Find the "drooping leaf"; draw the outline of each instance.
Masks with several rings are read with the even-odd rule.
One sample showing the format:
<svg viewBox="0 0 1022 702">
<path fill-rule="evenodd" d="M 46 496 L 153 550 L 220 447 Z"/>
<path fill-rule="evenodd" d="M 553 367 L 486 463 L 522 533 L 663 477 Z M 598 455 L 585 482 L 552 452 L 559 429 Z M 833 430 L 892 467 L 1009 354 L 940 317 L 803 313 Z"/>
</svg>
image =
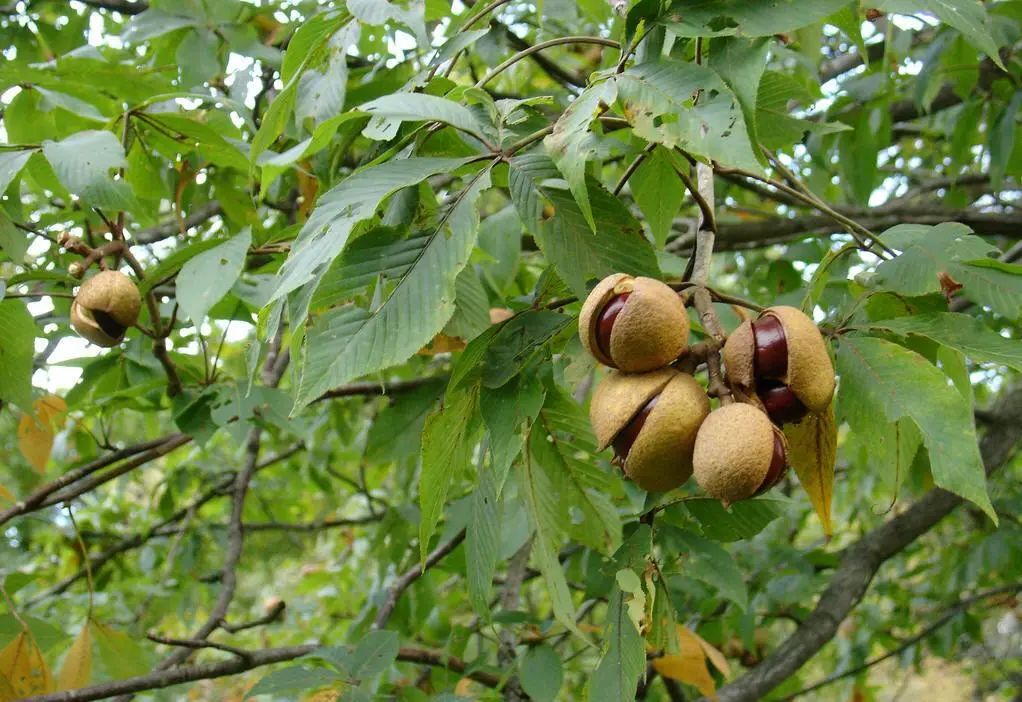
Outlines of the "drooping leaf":
<svg viewBox="0 0 1022 702">
<path fill-rule="evenodd" d="M 707 666 L 708 654 L 711 650 L 714 654 L 712 659 L 716 666 L 722 663 L 726 672 L 728 668 L 726 662 L 720 654 L 703 639 L 686 627 L 679 625 L 678 632 L 680 653 L 658 657 L 653 660 L 653 667 L 662 676 L 696 687 L 700 693 L 712 699 L 716 699 L 716 684 Z"/>
<path fill-rule="evenodd" d="M 476 202 L 481 192 L 489 186 L 488 172 L 484 171 L 464 190 L 459 193 L 440 223 L 432 230 L 421 254 L 401 277 L 397 279 L 389 296 L 374 309 L 368 310 L 353 306 L 342 307 L 327 315 L 310 329 L 306 345 L 306 357 L 296 399 L 297 407 L 304 407 L 327 390 L 356 378 L 404 361 L 432 340 L 453 315 L 456 277 L 467 263 L 474 243 L 478 225 Z M 406 160 L 395 162 L 399 165 L 412 162 Z"/>
<path fill-rule="evenodd" d="M 915 423 L 929 452 L 933 477 L 936 484 L 971 501 L 981 508 L 996 522 L 997 518 L 987 493 L 984 467 L 978 451 L 971 407 L 957 390 L 948 384 L 947 377 L 923 357 L 908 349 L 883 339 L 848 335 L 841 340 L 838 353 L 838 371 L 842 379 L 841 394 L 857 398 L 874 412 L 881 413 L 891 422 L 907 417 Z"/>
<path fill-rule="evenodd" d="M 20 300 L 0 300 L 0 398 L 12 402 L 26 412 L 32 412 L 32 379 L 34 348 L 36 329 L 32 316 Z"/>
<path fill-rule="evenodd" d="M 444 505 L 455 476 L 469 468 L 474 448 L 474 439 L 479 425 L 477 408 L 478 398 L 478 389 L 473 387 L 446 397 L 441 408 L 427 418 L 423 433 L 421 454 L 422 466 L 419 482 L 419 504 L 421 512 L 419 529 L 420 557 L 424 561 L 430 550 L 430 541 L 442 516 Z"/>
<path fill-rule="evenodd" d="M 640 165 L 629 181 L 635 201 L 645 217 L 658 248 L 662 249 L 670 232 L 673 220 L 678 215 L 685 193 L 684 186 L 661 147 L 657 147 Z"/>
<path fill-rule="evenodd" d="M 70 690 L 87 686 L 92 677 L 92 640 L 90 627 L 86 624 L 82 628 L 66 655 L 58 676 L 56 690 L 61 691 Z"/>
<path fill-rule="evenodd" d="M 823 525 L 824 533 L 829 536 L 833 532 L 832 514 L 833 485 L 837 451 L 837 430 L 833 405 L 827 409 L 820 414 L 810 413 L 797 424 L 785 424 L 783 429 L 788 442 L 788 463 L 795 471 Z"/>
<path fill-rule="evenodd" d="M 669 6 L 663 20 L 670 30 L 680 36 L 691 37 L 729 36 L 734 35 L 752 37 L 782 34 L 814 23 L 825 18 L 846 4 L 846 0 L 819 0 L 806 4 L 792 0 L 762 3 L 739 0 L 673 0 Z"/>
<path fill-rule="evenodd" d="M 129 209 L 139 206 L 127 183 L 122 180 L 114 180 L 110 171 L 127 165 L 124 148 L 113 133 L 106 131 L 81 131 L 58 142 L 48 140 L 42 144 L 43 152 L 63 185 L 90 205 L 118 210 Z"/>
<path fill-rule="evenodd" d="M 544 192 L 554 207 L 554 215 L 542 224 L 535 233 L 536 241 L 547 258 L 577 296 L 584 298 L 588 291 L 588 280 L 601 278 L 616 271 L 659 278 L 659 269 L 653 247 L 644 237 L 641 226 L 619 201 L 595 183 L 590 183 L 589 195 L 594 217 L 601 223 L 595 234 L 589 227 L 575 201 L 567 191 L 551 189 Z"/>
<path fill-rule="evenodd" d="M 878 8 L 886 12 L 912 15 L 921 11 L 927 11 L 935 15 L 943 22 L 960 31 L 970 43 L 988 55 L 1000 68 L 1005 69 L 998 53 L 998 47 L 991 34 L 986 9 L 982 3 L 969 0 L 884 0 L 878 4 Z"/>
<path fill-rule="evenodd" d="M 928 313 L 867 322 L 855 328 L 885 331 L 901 336 L 921 336 L 960 351 L 975 361 L 1006 365 L 1017 370 L 1022 370 L 1022 342 L 1004 337 L 971 315 L 957 313 Z"/>
<path fill-rule="evenodd" d="M 35 411 L 31 414 L 23 414 L 18 425 L 18 440 L 19 450 L 33 468 L 40 473 L 44 473 L 52 450 L 55 432 L 64 422 L 67 406 L 64 400 L 57 396 L 49 395 L 35 401 L 33 405 Z"/>
<path fill-rule="evenodd" d="M 55 690 L 51 674 L 40 650 L 31 634 L 27 631 L 22 631 L 4 648 L 0 651 L 0 675 L 8 681 L 19 699 L 39 694 L 45 694 Z"/>
<path fill-rule="evenodd" d="M 33 150 L 19 150 L 17 151 L 10 151 L 0 152 L 0 193 L 6 191 L 9 185 L 22 169 L 34 152 Z"/>
<path fill-rule="evenodd" d="M 200 253 L 183 264 L 177 278 L 177 299 L 183 310 L 195 324 L 201 324 L 209 310 L 231 289 L 244 269 L 246 258 L 251 241 L 251 231 L 246 228 L 242 232 L 214 248 Z"/>
<path fill-rule="evenodd" d="M 620 588 L 615 587 L 609 598 L 602 656 L 590 679 L 588 687 L 588 702 L 632 702 L 635 697 L 636 686 L 645 669 L 645 651 L 643 641 L 628 614 L 624 595 Z"/>
</svg>

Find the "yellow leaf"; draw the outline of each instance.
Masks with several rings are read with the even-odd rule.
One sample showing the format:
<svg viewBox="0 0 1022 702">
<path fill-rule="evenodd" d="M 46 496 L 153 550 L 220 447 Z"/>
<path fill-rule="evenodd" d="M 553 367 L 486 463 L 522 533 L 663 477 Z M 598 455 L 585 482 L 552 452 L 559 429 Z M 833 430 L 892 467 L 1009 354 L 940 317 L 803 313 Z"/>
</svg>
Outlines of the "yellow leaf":
<svg viewBox="0 0 1022 702">
<path fill-rule="evenodd" d="M 702 639 L 685 627 L 677 626 L 679 641 L 679 653 L 660 657 L 653 660 L 653 668 L 664 677 L 695 686 L 701 694 L 712 699 L 716 699 L 716 687 L 706 663 L 706 654 Z"/>
<path fill-rule="evenodd" d="M 820 519 L 826 535 L 832 535 L 831 506 L 836 456 L 837 434 L 833 404 L 821 414 L 810 414 L 797 424 L 784 426 L 784 431 L 789 443 L 788 458 Z"/>
<path fill-rule="evenodd" d="M 16 500 L 12 493 L 11 493 L 4 487 L 0 484 L 0 502 L 16 502 Z"/>
<path fill-rule="evenodd" d="M 0 653 L 0 675 L 7 679 L 17 695 L 16 699 L 53 691 L 53 682 L 51 674 L 30 632 L 22 631 Z"/>
<path fill-rule="evenodd" d="M 731 670 L 724 654 L 692 631 L 692 634 L 698 641 L 703 650 L 706 657 L 719 672 L 726 678 L 731 677 Z"/>
<path fill-rule="evenodd" d="M 59 674 L 57 684 L 57 690 L 62 691 L 76 689 L 88 685 L 92 672 L 92 639 L 89 625 L 86 623 L 70 648 L 64 661 Z"/>
<path fill-rule="evenodd" d="M 456 685 L 454 693 L 458 696 L 471 698 L 474 697 L 473 692 L 473 681 L 469 678 L 462 678 Z"/>
<path fill-rule="evenodd" d="M 16 702 L 18 695 L 11 684 L 3 674 L 0 674 L 0 702 Z"/>
<path fill-rule="evenodd" d="M 50 458 L 55 432 L 63 423 L 67 409 L 65 401 L 57 396 L 47 396 L 35 401 L 33 415 L 22 414 L 17 431 L 20 451 L 37 472 L 43 473 Z"/>
</svg>

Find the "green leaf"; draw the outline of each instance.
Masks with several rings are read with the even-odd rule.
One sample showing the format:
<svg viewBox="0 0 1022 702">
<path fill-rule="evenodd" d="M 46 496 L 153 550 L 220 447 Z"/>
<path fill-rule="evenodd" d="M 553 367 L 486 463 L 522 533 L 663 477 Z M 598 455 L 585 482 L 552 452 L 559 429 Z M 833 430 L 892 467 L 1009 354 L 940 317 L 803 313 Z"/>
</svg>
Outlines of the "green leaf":
<svg viewBox="0 0 1022 702">
<path fill-rule="evenodd" d="M 498 494 L 502 491 L 509 469 L 521 450 L 524 442 L 521 431 L 524 423 L 534 421 L 543 405 L 547 391 L 535 376 L 521 375 L 497 388 L 483 388 L 480 397 L 480 410 L 489 433 L 489 447 L 491 458 L 491 468 L 495 476 L 496 490 Z"/>
<path fill-rule="evenodd" d="M 765 71 L 760 82 L 756 99 L 756 126 L 758 139 L 765 146 L 772 149 L 789 148 L 793 143 L 801 141 L 807 132 L 822 134 L 833 133 L 850 130 L 853 128 L 840 122 L 831 123 L 795 118 L 790 113 L 789 105 L 792 100 L 810 106 L 816 97 L 791 75 L 774 71 Z"/>
<path fill-rule="evenodd" d="M 729 552 L 717 543 L 690 532 L 675 532 L 683 545 L 686 556 L 682 569 L 682 575 L 699 580 L 718 590 L 720 595 L 732 601 L 743 611 L 748 610 L 748 594 L 745 575 L 738 566 Z"/>
<path fill-rule="evenodd" d="M 588 702 L 632 702 L 635 698 L 636 687 L 639 679 L 645 670 L 645 651 L 642 638 L 628 614 L 623 594 L 619 587 L 615 587 L 608 601 L 607 622 L 604 637 L 606 644 L 604 652 L 589 682 L 588 691 Z"/>
<path fill-rule="evenodd" d="M 921 336 L 960 351 L 975 361 L 1001 364 L 1022 371 L 1022 341 L 1006 338 L 974 317 L 958 313 L 931 313 L 870 322 L 854 326 L 851 328 L 880 330 L 903 336 Z"/>
<path fill-rule="evenodd" d="M 304 666 L 295 666 L 274 671 L 264 676 L 246 692 L 244 699 L 264 695 L 276 695 L 309 691 L 330 686 L 336 686 L 344 682 L 344 678 L 336 672 L 323 668 L 316 668 Z"/>
<path fill-rule="evenodd" d="M 564 513 L 548 472 L 529 457 L 529 452 L 525 452 L 519 473 L 520 489 L 527 507 L 534 532 L 533 555 L 537 567 L 542 574 L 548 590 L 555 619 L 567 629 L 584 639 L 575 622 L 575 610 L 563 568 L 558 558 L 557 550 L 562 538 L 562 529 L 564 525 Z M 536 442 L 545 440 L 541 432 L 534 428 L 529 436 L 537 435 Z"/>
<path fill-rule="evenodd" d="M 745 0 L 673 0 L 663 20 L 668 28 L 677 35 L 685 37 L 741 36 L 754 37 L 781 34 L 818 22 L 847 4 L 847 0 L 814 0 L 811 4 L 794 0 L 781 0 L 774 2 L 749 2 Z"/>
<path fill-rule="evenodd" d="M 226 295 L 244 270 L 248 249 L 251 244 L 251 231 L 246 229 L 239 234 L 215 248 L 200 253 L 186 262 L 177 277 L 177 299 L 182 309 L 195 324 L 201 324 L 210 308 Z"/>
<path fill-rule="evenodd" d="M 486 291 L 475 270 L 470 266 L 466 266 L 457 276 L 455 284 L 455 312 L 443 330 L 445 334 L 467 340 L 475 338 L 490 326 L 489 301 Z"/>
<path fill-rule="evenodd" d="M 389 0 L 348 0 L 347 5 L 349 11 L 363 23 L 370 25 L 381 25 L 389 21 L 396 21 L 411 29 L 422 49 L 428 48 L 430 43 L 426 30 L 422 3 L 413 3 L 410 7 L 406 8 Z"/>
<path fill-rule="evenodd" d="M 1001 69 L 1006 70 L 999 56 L 997 44 L 991 34 L 986 9 L 982 2 L 974 0 L 883 0 L 877 8 L 885 12 L 912 15 L 924 11 L 931 12 L 943 22 L 955 28 L 974 46 L 988 55 Z"/>
<path fill-rule="evenodd" d="M 293 113 L 297 96 L 298 80 L 293 78 L 272 100 L 262 119 L 258 129 L 252 139 L 250 150 L 250 158 L 252 162 L 258 162 L 260 155 L 268 149 L 284 131 Z"/>
<path fill-rule="evenodd" d="M 288 86 L 306 65 L 312 55 L 326 43 L 335 32 L 351 18 L 341 9 L 330 9 L 308 17 L 300 24 L 288 43 L 281 68 L 281 81 Z"/>
<path fill-rule="evenodd" d="M 399 653 L 400 641 L 398 633 L 393 631 L 371 631 L 358 644 L 347 660 L 346 670 L 353 679 L 360 681 L 370 680 L 384 671 L 395 661 Z"/>
<path fill-rule="evenodd" d="M 770 42 L 765 39 L 747 40 L 728 37 L 711 41 L 709 52 L 709 65 L 733 91 L 737 98 L 741 107 L 751 144 L 758 144 L 756 116 L 761 79 L 767 64 L 767 58 Z"/>
<path fill-rule="evenodd" d="M 547 155 L 537 151 L 523 154 L 515 157 L 509 162 L 509 189 L 512 202 L 517 211 L 522 224 L 527 231 L 535 233 L 542 222 L 544 205 L 549 203 L 546 193 L 548 181 L 560 178 L 560 173 L 554 163 Z"/>
<path fill-rule="evenodd" d="M 966 260 L 952 265 L 949 270 L 952 277 L 963 285 L 961 292 L 969 299 L 979 304 L 988 306 L 995 312 L 1011 320 L 1018 319 L 1022 312 L 1022 267 L 1014 266 L 989 258 Z"/>
<path fill-rule="evenodd" d="M 760 173 L 762 169 L 753 147 L 738 98 L 719 76 L 708 67 L 671 59 L 662 59 L 632 66 L 614 79 L 625 116 L 636 135 L 645 140 L 658 143 L 670 149 L 678 147 L 695 156 Z"/>
<path fill-rule="evenodd" d="M 116 679 L 123 679 L 150 672 L 152 667 L 151 657 L 147 651 L 136 641 L 123 632 L 113 629 L 92 619 L 89 624 L 91 628 L 92 637 L 98 647 L 99 656 L 104 668 L 110 676 Z"/>
<path fill-rule="evenodd" d="M 658 146 L 640 165 L 631 177 L 629 182 L 632 193 L 639 208 L 645 217 L 658 249 L 663 249 L 671 229 L 673 220 L 679 213 L 685 193 L 684 187 L 662 147 Z"/>
<path fill-rule="evenodd" d="M 423 433 L 421 453 L 422 466 L 419 479 L 419 502 L 421 514 L 419 528 L 420 556 L 423 562 L 430 550 L 430 541 L 442 516 L 448 493 L 456 475 L 469 469 L 473 453 L 478 424 L 478 389 L 473 387 L 446 397 L 441 408 L 427 418 Z"/>
<path fill-rule="evenodd" d="M 390 161 L 358 171 L 321 196 L 315 209 L 294 243 L 290 254 L 280 271 L 278 285 L 270 301 L 280 298 L 321 275 L 328 265 L 344 248 L 355 225 L 372 217 L 386 198 L 401 189 L 414 185 L 435 174 L 453 171 L 470 162 L 471 158 L 410 158 Z"/>
<path fill-rule="evenodd" d="M 43 152 L 63 185 L 91 205 L 116 210 L 131 209 L 139 205 L 126 182 L 113 180 L 109 171 L 127 165 L 124 149 L 114 134 L 106 131 L 80 131 L 59 142 L 46 140 L 43 144 Z"/>
<path fill-rule="evenodd" d="M 750 538 L 761 532 L 766 526 L 781 515 L 782 510 L 776 501 L 768 499 L 758 499 L 739 502 L 726 509 L 716 500 L 707 498 L 687 500 L 682 504 L 691 516 L 697 520 L 704 536 L 717 541 L 730 542 Z"/>
<path fill-rule="evenodd" d="M 477 615 L 488 621 L 493 617 L 490 605 L 492 584 L 499 558 L 501 518 L 499 503 L 498 475 L 494 465 L 480 467 L 479 482 L 471 497 L 471 511 L 469 524 L 466 528 L 466 578 L 470 600 Z"/>
<path fill-rule="evenodd" d="M 998 117 L 989 133 L 989 146 L 988 150 L 990 157 L 989 173 L 992 187 L 996 189 L 1001 189 L 1008 162 L 1013 152 L 1018 111 L 1022 104 L 1022 91 L 1017 91 Z"/>
<path fill-rule="evenodd" d="M 296 406 L 304 407 L 327 390 L 363 375 L 383 369 L 404 361 L 432 340 L 448 321 L 454 312 L 455 278 L 467 263 L 475 241 L 478 225 L 476 202 L 481 192 L 489 186 L 489 171 L 485 170 L 455 197 L 455 201 L 430 235 L 421 254 L 396 282 L 389 296 L 371 311 L 351 306 L 341 308 L 325 316 L 309 330 L 306 346 L 306 356 L 300 383 L 296 395 Z M 400 160 L 386 165 L 410 164 L 413 160 Z M 317 247 L 305 246 L 305 252 Z"/>
<path fill-rule="evenodd" d="M 930 456 L 932 473 L 936 484 L 973 502 L 987 513 L 996 524 L 997 518 L 987 493 L 985 471 L 979 454 L 971 407 L 943 373 L 921 356 L 903 347 L 883 339 L 846 335 L 841 340 L 837 354 L 838 370 L 841 377 L 841 396 L 858 397 L 864 403 L 893 422 L 905 417 L 910 418 L 919 429 Z"/>
<path fill-rule="evenodd" d="M 0 193 L 5 192 L 10 184 L 24 166 L 35 151 L 33 150 L 18 150 L 14 151 L 0 151 Z"/>
<path fill-rule="evenodd" d="M 442 122 L 484 140 L 487 129 L 469 108 L 459 103 L 441 97 L 420 93 L 398 93 L 384 96 L 360 105 L 357 109 L 378 118 L 384 118 L 398 122 L 405 121 L 415 121 Z"/>
<path fill-rule="evenodd" d="M 24 260 L 30 244 L 28 233 L 17 229 L 12 221 L 0 211 L 0 247 L 14 263 L 21 264 Z M 0 300 L 4 296 L 0 294 Z"/>
<path fill-rule="evenodd" d="M 529 310 L 515 316 L 502 325 L 488 346 L 481 368 L 483 387 L 494 388 L 500 387 L 528 366 L 530 362 L 540 354 L 545 346 L 564 329 L 575 321 L 572 316 L 548 310 Z"/>
<path fill-rule="evenodd" d="M 652 277 L 660 277 L 655 251 L 645 238 L 641 226 L 622 203 L 595 182 L 590 182 L 589 190 L 593 213 L 601 225 L 594 233 L 589 227 L 575 200 L 566 191 L 550 189 L 545 192 L 555 210 L 554 216 L 544 222 L 535 233 L 537 244 L 577 297 L 584 298 L 588 292 L 589 281 L 617 272 L 624 272 Z"/>
<path fill-rule="evenodd" d="M 525 653 L 522 661 L 520 678 L 523 690 L 536 702 L 553 702 L 556 698 L 562 684 L 563 674 L 560 658 L 556 651 L 549 645 L 542 644 L 531 648 Z"/>
<path fill-rule="evenodd" d="M 181 28 L 195 25 L 201 22 L 198 17 L 175 14 L 156 8 L 150 8 L 130 18 L 121 36 L 124 42 L 130 44 L 138 44 L 147 40 L 159 37 Z"/>
<path fill-rule="evenodd" d="M 423 426 L 427 416 L 439 398 L 444 386 L 442 379 L 438 379 L 412 391 L 394 396 L 391 403 L 380 411 L 369 430 L 366 441 L 365 456 L 366 460 L 383 463 L 397 461 L 419 452 Z"/>
<path fill-rule="evenodd" d="M 32 413 L 32 381 L 34 350 L 34 342 L 37 330 L 31 314 L 20 300 L 1 300 L 0 305 L 0 398 L 13 403 L 26 412 Z"/>
<path fill-rule="evenodd" d="M 589 132 L 589 125 L 615 98 L 615 84 L 611 81 L 603 81 L 587 87 L 563 112 L 554 125 L 553 132 L 543 141 L 553 162 L 566 180 L 584 220 L 592 232 L 597 230 L 586 182 L 586 164 L 595 151 L 595 139 Z"/>
</svg>

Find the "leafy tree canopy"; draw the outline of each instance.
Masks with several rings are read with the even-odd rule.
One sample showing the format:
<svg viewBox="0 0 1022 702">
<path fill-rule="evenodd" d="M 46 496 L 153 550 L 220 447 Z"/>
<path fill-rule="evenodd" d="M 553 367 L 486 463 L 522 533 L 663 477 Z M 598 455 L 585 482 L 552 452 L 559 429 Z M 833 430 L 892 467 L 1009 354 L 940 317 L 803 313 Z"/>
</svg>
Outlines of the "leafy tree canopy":
<svg viewBox="0 0 1022 702">
<path fill-rule="evenodd" d="M 1020 657 L 992 624 L 1012 614 L 1022 582 L 1022 502 L 1014 447 L 1022 432 L 1021 256 L 1020 1 L 968 0 L 533 0 L 15 0 L 0 7 L 3 142 L 0 154 L 0 700 L 398 700 L 630 700 L 884 699 L 900 680 L 943 658 L 978 697 L 1011 700 L 1022 686 Z M 598 449 L 586 415 L 593 388 L 606 375 L 578 341 L 578 310 L 597 279 L 619 271 L 668 281 L 689 305 L 696 377 L 717 398 L 725 396 L 717 354 L 724 337 L 764 305 L 800 306 L 820 325 L 839 377 L 834 408 L 787 429 L 793 471 L 771 493 L 724 508 L 690 483 L 668 493 L 645 493 Z M 140 311 L 113 285 L 94 284 L 101 269 L 120 271 L 141 291 Z"/>
</svg>

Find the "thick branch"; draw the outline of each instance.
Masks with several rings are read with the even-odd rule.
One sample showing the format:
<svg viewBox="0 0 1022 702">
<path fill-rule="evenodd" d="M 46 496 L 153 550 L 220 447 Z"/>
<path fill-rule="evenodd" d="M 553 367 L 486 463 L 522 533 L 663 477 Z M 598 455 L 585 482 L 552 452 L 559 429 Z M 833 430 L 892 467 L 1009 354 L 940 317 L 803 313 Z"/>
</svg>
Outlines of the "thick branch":
<svg viewBox="0 0 1022 702">
<path fill-rule="evenodd" d="M 86 702 L 170 687 L 183 683 L 227 677 L 272 664 L 294 660 L 315 651 L 319 646 L 314 644 L 299 646 L 266 649 L 258 651 L 246 651 L 244 656 L 220 662 L 179 667 L 168 670 L 160 670 L 144 675 L 73 690 L 25 698 L 24 702 Z M 443 653 L 424 649 L 401 648 L 397 657 L 399 661 L 446 668 L 491 688 L 499 688 L 502 682 L 500 676 L 480 670 L 469 671 L 468 666 L 463 660 Z M 506 684 L 517 686 L 517 681 L 512 679 Z"/>
<path fill-rule="evenodd" d="M 813 611 L 790 637 L 759 665 L 740 678 L 721 689 L 719 697 L 722 702 L 750 702 L 764 698 L 766 694 L 792 675 L 832 639 L 841 623 L 863 597 L 873 577 L 884 562 L 902 551 L 937 524 L 963 502 L 962 498 L 941 489 L 934 489 L 903 513 L 871 531 L 847 548 L 828 586 L 819 599 Z M 987 433 L 980 443 L 981 454 L 988 473 L 996 470 L 1008 460 L 1022 435 L 1022 386 L 1017 386 L 1003 396 L 993 410 L 1003 423 L 999 430 Z"/>
</svg>

